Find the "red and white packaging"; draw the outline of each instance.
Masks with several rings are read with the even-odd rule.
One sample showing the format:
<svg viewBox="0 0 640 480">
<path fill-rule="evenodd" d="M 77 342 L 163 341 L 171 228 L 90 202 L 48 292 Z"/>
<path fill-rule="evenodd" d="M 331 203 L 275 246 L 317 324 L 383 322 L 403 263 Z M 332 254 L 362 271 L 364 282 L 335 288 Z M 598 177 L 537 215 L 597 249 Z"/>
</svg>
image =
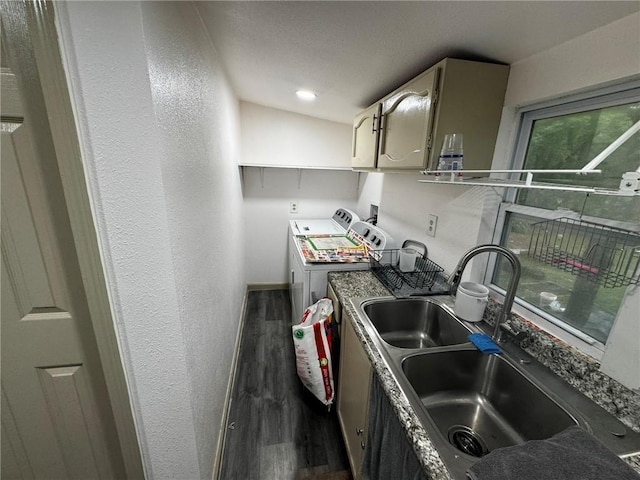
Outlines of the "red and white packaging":
<svg viewBox="0 0 640 480">
<path fill-rule="evenodd" d="M 333 302 L 327 298 L 323 298 L 306 309 L 300 323 L 292 327 L 292 335 L 295 349 L 297 373 L 304 386 L 310 391 L 325 405 L 332 405 L 334 398 L 334 385 L 331 352 L 332 339 L 331 326 L 333 310 Z"/>
</svg>

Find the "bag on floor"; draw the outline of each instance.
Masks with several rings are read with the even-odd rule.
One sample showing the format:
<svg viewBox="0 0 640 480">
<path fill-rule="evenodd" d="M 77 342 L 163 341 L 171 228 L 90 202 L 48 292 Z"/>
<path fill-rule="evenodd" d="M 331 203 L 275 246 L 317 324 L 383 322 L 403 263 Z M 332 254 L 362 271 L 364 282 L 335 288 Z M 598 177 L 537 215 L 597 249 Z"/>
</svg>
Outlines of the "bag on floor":
<svg viewBox="0 0 640 480">
<path fill-rule="evenodd" d="M 334 398 L 334 384 L 332 370 L 331 347 L 332 343 L 331 334 L 331 326 L 333 310 L 333 304 L 330 299 L 324 298 L 307 308 L 304 313 L 300 324 L 292 326 L 292 333 L 295 351 L 297 372 L 300 379 L 305 386 L 309 390 L 325 405 L 332 405 Z"/>
</svg>

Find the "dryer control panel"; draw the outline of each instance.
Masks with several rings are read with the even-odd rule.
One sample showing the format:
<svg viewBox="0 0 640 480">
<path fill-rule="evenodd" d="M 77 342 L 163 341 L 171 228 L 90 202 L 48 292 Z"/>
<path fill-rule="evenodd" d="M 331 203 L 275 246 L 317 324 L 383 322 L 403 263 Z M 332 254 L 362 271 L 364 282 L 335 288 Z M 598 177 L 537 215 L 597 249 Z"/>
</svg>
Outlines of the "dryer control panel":
<svg viewBox="0 0 640 480">
<path fill-rule="evenodd" d="M 368 222 L 359 221 L 353 223 L 350 230 L 351 236 L 355 240 L 368 246 L 369 249 L 374 250 L 392 249 L 396 247 L 395 242 L 392 236 L 380 228 Z"/>
</svg>

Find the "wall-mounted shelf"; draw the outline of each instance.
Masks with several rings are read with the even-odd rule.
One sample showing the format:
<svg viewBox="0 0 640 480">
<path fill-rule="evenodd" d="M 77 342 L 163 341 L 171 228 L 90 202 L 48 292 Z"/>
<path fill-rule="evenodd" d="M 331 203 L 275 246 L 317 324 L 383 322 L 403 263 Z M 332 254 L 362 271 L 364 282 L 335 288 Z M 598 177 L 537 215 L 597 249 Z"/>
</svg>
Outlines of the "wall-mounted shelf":
<svg viewBox="0 0 640 480">
<path fill-rule="evenodd" d="M 341 167 L 320 167 L 298 166 L 265 165 L 257 165 L 244 164 L 239 165 L 241 181 L 244 186 L 245 178 L 245 168 L 249 167 L 259 169 L 261 188 L 264 188 L 265 169 L 296 170 L 297 174 L 297 188 L 300 189 L 304 170 L 319 171 L 328 171 L 351 172 L 356 173 L 356 188 L 359 184 L 360 174 L 362 172 L 354 171 L 348 167 L 343 168 Z"/>
<path fill-rule="evenodd" d="M 456 176 L 458 172 L 446 171 L 425 171 L 424 174 L 429 175 L 440 175 L 429 179 L 425 179 L 417 180 L 421 183 L 429 183 L 445 185 L 497 187 L 506 188 L 550 190 L 578 192 L 601 195 L 626 196 L 640 196 L 640 190 L 634 190 L 632 184 L 626 189 L 622 187 L 617 190 L 585 186 L 535 182 L 533 179 L 533 173 L 574 173 L 578 174 L 593 173 L 601 173 L 600 170 L 583 171 L 579 170 L 477 170 L 471 171 L 463 170 L 464 174 L 482 174 L 489 175 L 495 173 L 527 173 L 527 180 L 516 180 L 485 177 L 479 177 L 463 178 Z"/>
<path fill-rule="evenodd" d="M 267 168 L 291 169 L 306 170 L 326 170 L 349 171 L 354 170 L 349 166 L 318 166 L 296 165 L 285 165 L 263 164 L 258 164 L 242 163 L 237 165 L 240 167 Z"/>
<path fill-rule="evenodd" d="M 534 181 L 534 174 L 573 174 L 580 175 L 602 173 L 597 167 L 630 138 L 640 131 L 640 120 L 628 129 L 592 160 L 579 169 L 540 169 L 486 170 L 460 170 L 456 171 L 448 170 L 426 170 L 421 173 L 428 175 L 436 175 L 433 179 L 418 180 L 422 183 L 434 183 L 438 184 L 497 187 L 508 188 L 571 191 L 602 195 L 629 196 L 640 196 L 640 167 L 634 172 L 627 172 L 622 177 L 618 190 L 585 186 L 547 183 Z M 493 178 L 488 177 L 493 174 L 526 174 L 526 180 L 520 180 Z M 463 175 L 478 174 L 481 177 L 466 178 L 457 176 L 461 171 Z"/>
</svg>

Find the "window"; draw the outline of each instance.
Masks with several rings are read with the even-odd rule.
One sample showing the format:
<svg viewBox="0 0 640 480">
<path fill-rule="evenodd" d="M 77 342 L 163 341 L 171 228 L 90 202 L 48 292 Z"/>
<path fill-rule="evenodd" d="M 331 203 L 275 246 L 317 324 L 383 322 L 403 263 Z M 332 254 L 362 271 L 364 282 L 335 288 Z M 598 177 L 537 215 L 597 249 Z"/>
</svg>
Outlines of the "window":
<svg viewBox="0 0 640 480">
<path fill-rule="evenodd" d="M 501 206 L 494 240 L 520 254 L 522 273 L 517 294 L 518 303 L 589 343 L 605 344 L 628 285 L 624 278 L 636 277 L 640 254 L 640 198 L 542 190 L 524 190 L 509 192 Z M 640 87 L 614 93 L 525 112 L 522 117 L 519 139 L 514 160 L 514 168 L 543 169 L 580 169 L 640 119 Z M 604 172 L 599 175 L 536 175 L 536 181 L 617 189 L 623 173 L 636 171 L 640 165 L 640 134 L 636 133 L 598 167 Z M 491 282 L 501 288 L 506 287 L 511 269 L 502 259 L 496 259 Z M 623 278 L 609 281 L 609 277 L 621 271 Z M 583 256 L 572 257 L 573 252 Z"/>
</svg>

